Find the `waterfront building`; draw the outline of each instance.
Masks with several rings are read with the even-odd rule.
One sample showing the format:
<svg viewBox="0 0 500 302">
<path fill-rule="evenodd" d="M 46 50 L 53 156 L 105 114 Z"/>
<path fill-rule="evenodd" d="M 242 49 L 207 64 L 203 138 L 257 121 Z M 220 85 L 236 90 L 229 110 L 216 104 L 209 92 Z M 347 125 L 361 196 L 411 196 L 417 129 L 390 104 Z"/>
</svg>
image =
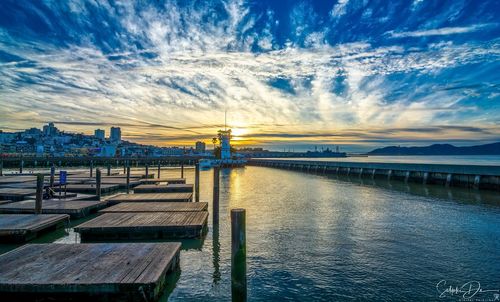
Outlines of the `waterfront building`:
<svg viewBox="0 0 500 302">
<path fill-rule="evenodd" d="M 105 130 L 100 129 L 96 129 L 94 132 L 94 136 L 98 139 L 103 140 L 105 139 Z"/>
<path fill-rule="evenodd" d="M 231 129 L 225 130 L 227 129 L 223 130 L 219 130 L 218 135 L 221 151 L 221 160 L 224 160 L 231 159 L 231 152 L 230 148 L 231 148 L 230 144 L 231 134 Z"/>
<path fill-rule="evenodd" d="M 120 127 L 111 127 L 110 134 L 110 140 L 113 142 L 120 142 L 121 140 L 121 131 Z"/>
</svg>

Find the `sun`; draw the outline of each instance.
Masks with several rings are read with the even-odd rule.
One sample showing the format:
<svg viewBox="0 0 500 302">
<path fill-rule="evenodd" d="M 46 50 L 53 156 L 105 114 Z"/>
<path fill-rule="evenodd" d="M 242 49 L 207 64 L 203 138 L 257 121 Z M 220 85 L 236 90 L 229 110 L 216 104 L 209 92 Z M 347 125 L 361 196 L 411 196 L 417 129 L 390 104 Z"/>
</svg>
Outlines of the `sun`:
<svg viewBox="0 0 500 302">
<path fill-rule="evenodd" d="M 232 128 L 231 131 L 232 136 L 235 137 L 242 136 L 248 133 L 248 130 L 244 128 Z"/>
</svg>

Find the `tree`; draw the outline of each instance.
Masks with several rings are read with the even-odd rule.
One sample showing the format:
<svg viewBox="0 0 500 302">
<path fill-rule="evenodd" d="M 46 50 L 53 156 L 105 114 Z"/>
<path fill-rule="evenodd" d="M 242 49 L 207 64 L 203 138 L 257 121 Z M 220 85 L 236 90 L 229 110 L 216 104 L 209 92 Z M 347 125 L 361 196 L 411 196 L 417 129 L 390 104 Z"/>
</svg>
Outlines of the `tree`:
<svg viewBox="0 0 500 302">
<path fill-rule="evenodd" d="M 213 145 L 214 147 L 214 151 L 216 147 L 214 146 L 217 144 L 218 138 L 217 137 L 213 137 L 212 140 Z"/>
</svg>

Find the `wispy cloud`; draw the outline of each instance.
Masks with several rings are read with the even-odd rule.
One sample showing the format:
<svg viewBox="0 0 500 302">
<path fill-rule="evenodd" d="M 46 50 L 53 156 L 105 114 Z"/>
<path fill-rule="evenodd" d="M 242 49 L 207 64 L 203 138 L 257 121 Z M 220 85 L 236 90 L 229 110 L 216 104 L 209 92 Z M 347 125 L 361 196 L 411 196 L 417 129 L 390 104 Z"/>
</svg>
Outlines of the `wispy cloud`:
<svg viewBox="0 0 500 302">
<path fill-rule="evenodd" d="M 391 31 L 387 33 L 393 38 L 403 38 L 412 37 L 419 38 L 417 37 L 438 36 L 444 36 L 449 35 L 470 33 L 478 31 L 485 28 L 498 26 L 498 24 L 478 24 L 464 27 L 446 27 L 434 29 L 421 30 L 404 32 L 397 32 Z"/>
</svg>

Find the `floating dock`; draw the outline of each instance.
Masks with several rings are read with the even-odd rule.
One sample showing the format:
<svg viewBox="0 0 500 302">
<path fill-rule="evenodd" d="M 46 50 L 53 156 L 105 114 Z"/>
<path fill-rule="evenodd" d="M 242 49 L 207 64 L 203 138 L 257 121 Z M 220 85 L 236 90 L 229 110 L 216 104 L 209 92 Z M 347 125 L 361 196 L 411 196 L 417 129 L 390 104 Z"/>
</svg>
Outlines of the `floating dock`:
<svg viewBox="0 0 500 302">
<path fill-rule="evenodd" d="M 80 233 L 81 241 L 131 240 L 169 239 L 180 238 L 201 238 L 205 233 L 207 229 L 207 224 L 208 212 L 204 211 L 200 212 L 173 212 L 139 213 L 106 213 L 75 227 L 74 231 Z"/>
<path fill-rule="evenodd" d="M 122 202 L 191 202 L 193 194 L 191 193 L 153 193 L 149 194 L 122 194 L 109 198 L 108 201 L 111 204 Z"/>
<path fill-rule="evenodd" d="M 186 183 L 186 179 L 184 178 L 150 178 L 148 179 L 142 179 L 140 180 L 142 184 L 155 184 L 159 183 L 178 184 L 184 184 Z"/>
<path fill-rule="evenodd" d="M 137 212 L 188 212 L 207 211 L 208 207 L 208 202 L 150 202 L 146 203 L 142 202 L 123 202 L 116 205 L 103 209 L 98 212 L 103 213 L 108 213 Z"/>
<path fill-rule="evenodd" d="M 50 301 L 61 299 L 68 300 L 77 299 L 89 301 L 155 301 L 163 294 L 166 284 L 166 275 L 179 267 L 179 259 L 180 243 L 103 243 L 101 244 L 28 244 L 0 256 L 0 294 L 5 301 L 37 300 L 46 300 Z"/>
<path fill-rule="evenodd" d="M 65 189 L 64 187 L 61 188 L 62 192 L 67 191 L 65 192 L 82 193 L 87 193 L 85 194 L 92 193 L 96 194 L 96 185 L 94 184 L 68 184 Z M 121 187 L 120 186 L 115 184 L 101 184 L 101 193 L 103 194 L 105 193 L 109 193 L 117 190 Z M 59 187 L 54 187 L 55 192 L 59 192 Z"/>
<path fill-rule="evenodd" d="M 55 199 L 42 200 L 42 214 L 67 214 L 71 216 L 71 218 L 82 218 L 107 206 L 107 201 L 73 200 L 67 201 Z M 27 213 L 32 214 L 35 210 L 35 200 L 27 200 L 23 201 L 13 202 L 0 205 L 0 214 L 25 214 Z"/>
<path fill-rule="evenodd" d="M 15 201 L 24 200 L 26 197 L 35 195 L 36 193 L 36 189 L 18 188 L 0 188 L 0 200 L 10 200 Z"/>
<path fill-rule="evenodd" d="M 134 193 L 182 193 L 193 192 L 193 185 L 191 184 L 166 184 L 168 185 L 160 184 L 143 184 L 134 188 Z"/>
<path fill-rule="evenodd" d="M 40 234 L 63 226 L 69 222 L 69 216 L 62 214 L 0 214 L 0 242 L 4 243 L 7 242 L 25 242 L 35 238 Z"/>
</svg>

